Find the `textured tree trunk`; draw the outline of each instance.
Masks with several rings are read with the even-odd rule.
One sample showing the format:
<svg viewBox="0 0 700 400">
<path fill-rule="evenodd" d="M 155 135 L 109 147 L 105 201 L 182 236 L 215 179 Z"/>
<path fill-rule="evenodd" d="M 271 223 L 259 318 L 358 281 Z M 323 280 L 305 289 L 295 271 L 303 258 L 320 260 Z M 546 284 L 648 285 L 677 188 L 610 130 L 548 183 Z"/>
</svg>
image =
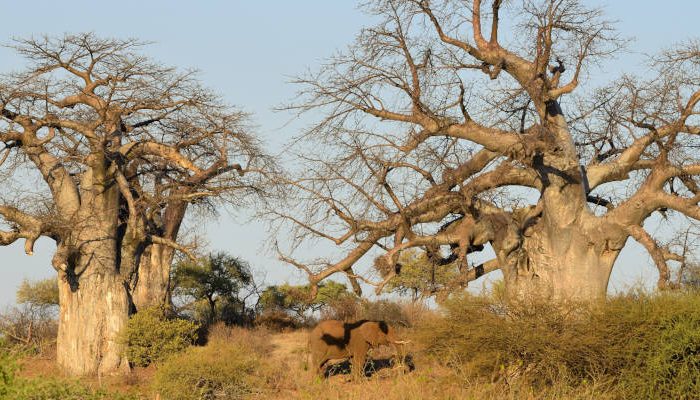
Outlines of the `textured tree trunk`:
<svg viewBox="0 0 700 400">
<path fill-rule="evenodd" d="M 579 236 L 574 238 L 558 238 L 545 237 L 526 240 L 524 246 L 521 257 L 515 267 L 505 274 L 508 293 L 516 298 L 526 298 L 536 296 L 553 299 L 586 300 L 605 299 L 609 279 L 618 251 L 600 253 L 595 245 L 589 245 L 588 240 Z"/>
<path fill-rule="evenodd" d="M 81 255 L 76 262 L 75 271 L 84 271 L 76 276 L 72 271 L 59 280 L 60 311 L 57 344 L 57 361 L 72 375 L 102 375 L 128 371 L 129 366 L 118 340 L 118 335 L 127 323 L 130 305 L 127 289 L 123 279 L 114 268 L 116 251 L 114 240 L 104 240 L 85 244 Z"/>
<path fill-rule="evenodd" d="M 81 203 L 71 221 L 71 231 L 58 246 L 53 262 L 60 271 L 59 286 L 60 311 L 57 344 L 57 362 L 71 374 L 76 375 L 112 374 L 129 371 L 129 365 L 119 342 L 119 334 L 126 325 L 130 310 L 130 302 L 127 282 L 121 270 L 123 254 L 121 247 L 124 239 L 124 233 L 120 227 L 119 215 L 123 208 L 118 189 L 111 179 L 112 170 L 104 158 L 99 155 L 91 155 L 91 169 L 83 174 L 81 181 Z"/>
<path fill-rule="evenodd" d="M 170 271 L 174 256 L 174 249 L 158 244 L 151 244 L 146 250 L 139 263 L 137 280 L 132 292 L 133 303 L 137 311 L 141 309 L 156 305 L 166 305 L 170 303 Z M 161 236 L 176 243 L 181 224 L 187 209 L 186 202 L 170 202 L 163 212 Z"/>
<path fill-rule="evenodd" d="M 141 258 L 139 266 L 137 282 L 132 293 L 132 301 L 137 311 L 151 306 L 168 304 L 170 301 L 170 269 L 172 262 L 174 253 L 171 248 L 157 244 L 152 244 L 147 249 Z"/>
<path fill-rule="evenodd" d="M 608 229 L 604 225 L 596 224 L 593 228 L 574 220 L 569 226 L 553 228 L 544 223 L 536 225 L 523 239 L 521 245 L 508 256 L 503 270 L 506 284 L 506 289 L 510 297 L 517 299 L 525 299 L 536 297 L 558 301 L 563 300 L 593 301 L 605 299 L 609 279 L 613 266 L 626 239 L 624 235 L 613 235 L 614 231 Z"/>
</svg>

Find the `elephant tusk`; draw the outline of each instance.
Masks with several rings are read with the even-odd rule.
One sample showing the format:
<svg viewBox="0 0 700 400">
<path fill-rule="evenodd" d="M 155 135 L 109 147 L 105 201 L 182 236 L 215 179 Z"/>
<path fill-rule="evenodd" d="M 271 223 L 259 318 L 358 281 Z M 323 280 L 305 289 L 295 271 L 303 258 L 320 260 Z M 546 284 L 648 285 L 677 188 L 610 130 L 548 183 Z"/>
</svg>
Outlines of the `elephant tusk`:
<svg viewBox="0 0 700 400">
<path fill-rule="evenodd" d="M 403 345 L 411 343 L 411 341 L 409 340 L 398 340 L 393 342 L 396 344 Z"/>
</svg>

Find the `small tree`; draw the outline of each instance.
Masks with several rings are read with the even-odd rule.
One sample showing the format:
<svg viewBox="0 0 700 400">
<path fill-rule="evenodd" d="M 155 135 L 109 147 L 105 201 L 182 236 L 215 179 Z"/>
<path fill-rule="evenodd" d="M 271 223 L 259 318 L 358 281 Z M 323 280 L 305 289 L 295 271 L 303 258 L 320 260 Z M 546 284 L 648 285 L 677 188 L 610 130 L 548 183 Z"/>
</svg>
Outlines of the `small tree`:
<svg viewBox="0 0 700 400">
<path fill-rule="evenodd" d="M 328 281 L 318 286 L 318 294 L 312 300 L 312 287 L 309 285 L 295 285 L 285 284 L 277 286 L 271 286 L 265 289 L 260 296 L 259 305 L 262 309 L 262 312 L 271 311 L 281 311 L 289 313 L 302 320 L 306 318 L 307 312 L 317 312 L 324 308 L 333 304 L 351 297 L 354 298 L 354 294 L 348 291 L 346 285 L 333 281 Z"/>
<path fill-rule="evenodd" d="M 403 252 L 399 257 L 398 265 L 400 265 L 401 273 L 399 274 L 387 284 L 387 290 L 403 295 L 409 295 L 413 302 L 427 298 L 440 293 L 449 292 L 466 286 L 467 282 L 462 279 L 458 266 L 455 262 L 443 264 L 430 259 L 426 252 L 413 249 L 410 249 Z"/>
<path fill-rule="evenodd" d="M 241 316 L 246 313 L 245 300 L 257 291 L 249 264 L 245 261 L 222 252 L 217 252 L 209 255 L 194 262 L 190 260 L 180 262 L 175 265 L 173 273 L 174 295 L 185 300 L 186 305 L 195 309 L 195 314 L 199 314 L 198 319 L 204 320 L 210 323 L 219 320 L 223 310 Z M 204 315 L 197 311 L 197 304 L 206 303 L 206 310 Z"/>
<path fill-rule="evenodd" d="M 23 280 L 18 289 L 16 295 L 17 304 L 30 304 L 37 307 L 51 307 L 58 306 L 59 300 L 58 283 L 56 279 L 50 278 L 35 281 Z"/>
<path fill-rule="evenodd" d="M 57 325 L 56 320 L 58 308 L 58 285 L 56 280 L 51 278 L 34 281 L 24 280 L 20 285 L 16 293 L 18 306 L 9 309 L 0 316 L 0 334 L 11 341 L 25 347 L 31 347 L 40 351 L 46 344 L 55 342 L 57 331 Z"/>
</svg>

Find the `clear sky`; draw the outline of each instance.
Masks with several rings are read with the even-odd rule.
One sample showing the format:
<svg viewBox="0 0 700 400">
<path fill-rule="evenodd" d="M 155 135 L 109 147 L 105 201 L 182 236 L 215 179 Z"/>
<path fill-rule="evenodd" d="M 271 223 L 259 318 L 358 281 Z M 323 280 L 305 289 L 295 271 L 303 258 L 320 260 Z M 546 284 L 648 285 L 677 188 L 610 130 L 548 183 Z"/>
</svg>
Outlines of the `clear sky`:
<svg viewBox="0 0 700 400">
<path fill-rule="evenodd" d="M 201 70 L 200 79 L 231 103 L 251 113 L 258 132 L 270 145 L 270 154 L 280 151 L 287 140 L 296 134 L 303 123 L 299 121 L 287 124 L 291 115 L 274 112 L 272 108 L 290 100 L 296 89 L 288 83 L 291 77 L 312 68 L 336 50 L 350 44 L 360 28 L 369 25 L 372 19 L 356 9 L 356 2 L 348 0 L 321 0 L 145 1 L 122 0 L 116 2 L 52 0 L 16 1 L 0 0 L 3 17 L 0 26 L 0 43 L 9 43 L 10 38 L 44 34 L 58 35 L 88 31 L 107 37 L 133 37 L 154 43 L 144 50 L 154 59 L 168 65 Z M 610 18 L 619 21 L 618 28 L 623 36 L 636 38 L 630 49 L 636 51 L 608 64 L 604 70 L 615 76 L 626 70 L 640 71 L 640 53 L 654 53 L 660 48 L 700 34 L 696 19 L 700 12 L 700 2 L 685 0 L 652 1 L 618 0 L 586 0 L 585 3 L 604 5 Z M 264 225 L 258 222 L 247 222 L 247 213 L 241 212 L 236 217 L 224 212 L 216 221 L 209 221 L 207 231 L 212 250 L 224 250 L 248 260 L 264 277 L 266 284 L 303 278 L 290 267 L 280 263 L 262 246 L 268 238 Z M 54 276 L 49 261 L 53 251 L 52 241 L 43 239 L 38 242 L 33 257 L 24 255 L 22 243 L 0 248 L 0 307 L 14 301 L 14 293 L 21 280 Z M 639 282 L 654 282 L 656 274 L 646 254 L 633 244 L 624 250 L 613 272 L 611 290 L 619 290 Z M 21 69 L 23 62 L 8 49 L 0 47 L 0 73 Z"/>
</svg>

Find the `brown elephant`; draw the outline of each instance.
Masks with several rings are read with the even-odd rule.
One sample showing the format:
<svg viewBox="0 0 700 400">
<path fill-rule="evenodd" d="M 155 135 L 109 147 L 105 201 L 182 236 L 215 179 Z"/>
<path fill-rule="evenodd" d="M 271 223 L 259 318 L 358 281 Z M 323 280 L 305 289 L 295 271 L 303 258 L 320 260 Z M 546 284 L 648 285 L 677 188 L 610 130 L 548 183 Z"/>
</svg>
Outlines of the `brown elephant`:
<svg viewBox="0 0 700 400">
<path fill-rule="evenodd" d="M 397 340 L 395 330 L 383 321 L 374 321 L 362 320 L 354 322 L 346 322 L 335 320 L 321 321 L 310 333 L 309 340 L 309 348 L 312 357 L 313 367 L 320 376 L 324 376 L 324 367 L 329 360 L 351 358 L 353 374 L 358 375 L 363 374 L 368 351 L 382 345 L 388 345 L 394 348 L 398 356 L 399 352 L 398 346 L 409 342 Z"/>
</svg>

